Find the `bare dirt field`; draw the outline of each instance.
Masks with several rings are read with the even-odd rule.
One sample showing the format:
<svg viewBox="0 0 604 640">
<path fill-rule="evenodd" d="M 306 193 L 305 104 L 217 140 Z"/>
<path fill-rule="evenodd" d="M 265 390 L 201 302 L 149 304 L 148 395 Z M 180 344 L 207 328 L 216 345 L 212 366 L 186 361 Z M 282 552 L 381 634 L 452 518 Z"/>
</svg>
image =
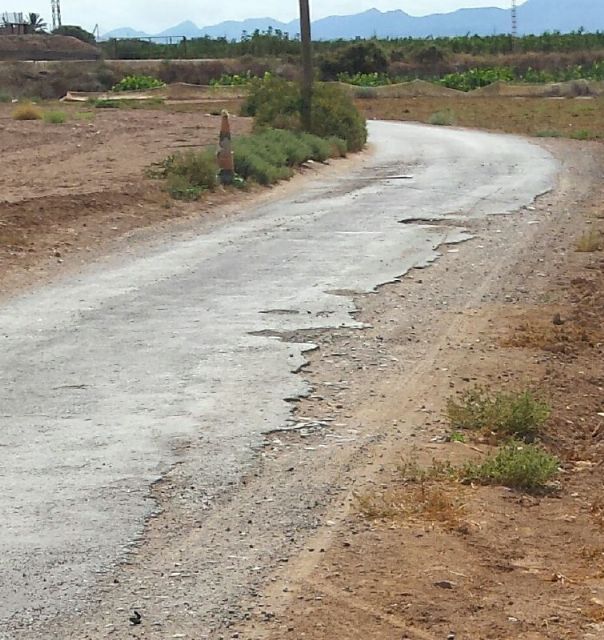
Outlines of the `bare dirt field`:
<svg viewBox="0 0 604 640">
<path fill-rule="evenodd" d="M 436 114 L 445 114 L 451 124 L 532 136 L 589 139 L 604 138 L 604 98 L 582 98 L 574 99 L 544 98 L 474 97 L 466 96 L 462 98 L 448 97 L 385 98 L 357 99 L 356 104 L 368 119 L 387 119 L 431 123 Z"/>
<path fill-rule="evenodd" d="M 0 292 L 6 292 L 10 286 L 61 272 L 69 262 L 86 260 L 86 254 L 98 250 L 99 246 L 137 229 L 211 209 L 214 203 L 224 201 L 229 195 L 219 191 L 201 203 L 178 203 L 163 192 L 159 183 L 145 177 L 146 168 L 174 153 L 216 144 L 220 125 L 220 117 L 206 115 L 206 110 L 198 105 L 190 106 L 188 112 L 169 113 L 158 109 L 99 109 L 55 104 L 44 109 L 60 109 L 68 114 L 65 124 L 51 124 L 41 121 L 16 121 L 11 118 L 14 106 L 0 104 L 0 153 L 3 158 L 0 188 Z M 246 132 L 251 128 L 250 120 L 234 117 L 231 123 L 235 134 Z"/>
</svg>

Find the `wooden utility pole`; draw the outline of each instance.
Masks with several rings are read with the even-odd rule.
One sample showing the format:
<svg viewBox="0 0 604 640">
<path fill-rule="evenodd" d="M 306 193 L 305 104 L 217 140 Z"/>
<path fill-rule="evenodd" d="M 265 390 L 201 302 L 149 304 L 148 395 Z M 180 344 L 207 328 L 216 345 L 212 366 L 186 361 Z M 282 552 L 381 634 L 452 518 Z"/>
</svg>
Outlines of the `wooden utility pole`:
<svg viewBox="0 0 604 640">
<path fill-rule="evenodd" d="M 299 0 L 300 8 L 300 17 L 303 73 L 302 84 L 302 99 L 301 114 L 302 126 L 306 131 L 310 131 L 312 123 L 312 96 L 313 84 L 312 45 L 311 26 L 309 0 Z"/>
</svg>

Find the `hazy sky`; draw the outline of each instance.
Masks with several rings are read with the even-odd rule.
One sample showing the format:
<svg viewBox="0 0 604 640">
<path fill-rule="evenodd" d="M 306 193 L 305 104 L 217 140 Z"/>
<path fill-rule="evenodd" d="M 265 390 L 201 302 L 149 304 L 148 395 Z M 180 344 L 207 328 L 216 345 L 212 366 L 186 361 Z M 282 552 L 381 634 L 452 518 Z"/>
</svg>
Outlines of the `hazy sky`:
<svg viewBox="0 0 604 640">
<path fill-rule="evenodd" d="M 223 1 L 211 0 L 61 0 L 63 24 L 80 24 L 91 31 L 97 22 L 102 33 L 117 27 L 129 26 L 149 32 L 157 32 L 189 19 L 201 26 L 212 25 L 225 20 L 237 20 L 254 17 L 271 17 L 285 21 L 296 18 L 299 3 L 295 0 L 231 0 Z M 401 9 L 413 15 L 424 15 L 430 13 L 451 11 L 463 7 L 497 6 L 510 7 L 510 0 L 310 0 L 314 19 L 330 15 L 356 13 L 373 7 L 383 10 Z M 39 13 L 50 23 L 50 0 L 11 0 L 2 3 L 11 11 L 34 11 Z"/>
</svg>

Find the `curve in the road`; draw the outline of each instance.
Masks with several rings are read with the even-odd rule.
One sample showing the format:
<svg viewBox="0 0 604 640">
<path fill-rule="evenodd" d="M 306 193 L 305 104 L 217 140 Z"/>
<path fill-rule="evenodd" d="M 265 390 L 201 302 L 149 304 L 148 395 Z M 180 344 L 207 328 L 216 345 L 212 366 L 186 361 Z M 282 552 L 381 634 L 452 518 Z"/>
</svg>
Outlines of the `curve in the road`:
<svg viewBox="0 0 604 640">
<path fill-rule="evenodd" d="M 262 433 L 286 423 L 290 406 L 283 400 L 306 392 L 304 380 L 292 374 L 304 361 L 305 344 L 289 344 L 261 333 L 354 325 L 352 299 L 331 291 L 367 291 L 437 257 L 439 246 L 468 238 L 459 219 L 515 211 L 552 187 L 557 165 L 546 151 L 519 138 L 417 125 L 374 122 L 369 125 L 375 152 L 346 178 L 320 178 L 300 194 L 260 207 L 199 236 L 170 241 L 142 257 L 119 261 L 11 301 L 0 309 L 0 444 L 3 462 L 0 471 L 1 552 L 4 578 L 0 590 L 0 620 L 30 615 L 32 608 L 51 614 L 63 603 L 72 602 L 97 572 L 114 563 L 142 529 L 145 516 L 154 508 L 148 497 L 149 485 L 179 459 L 179 444 L 194 438 L 203 441 L 198 460 L 208 485 L 222 486 L 253 459 L 253 448 Z M 451 225 L 399 224 L 404 219 L 451 218 Z M 392 179 L 392 175 L 413 174 L 411 180 Z"/>
</svg>

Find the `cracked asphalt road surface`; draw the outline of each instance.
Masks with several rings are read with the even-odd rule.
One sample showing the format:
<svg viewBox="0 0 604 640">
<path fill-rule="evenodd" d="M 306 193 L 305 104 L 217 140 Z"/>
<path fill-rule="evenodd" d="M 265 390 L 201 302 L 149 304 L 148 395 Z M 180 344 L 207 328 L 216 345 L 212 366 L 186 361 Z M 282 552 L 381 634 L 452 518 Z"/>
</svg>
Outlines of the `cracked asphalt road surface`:
<svg viewBox="0 0 604 640">
<path fill-rule="evenodd" d="M 558 165 L 546 151 L 520 138 L 454 129 L 375 122 L 369 124 L 373 149 L 347 176 L 319 176 L 295 194 L 257 207 L 202 232 L 166 240 L 145 253 L 115 258 L 75 276 L 5 302 L 0 309 L 0 452 L 0 491 L 2 578 L 0 586 L 0 630 L 66 612 L 85 594 L 97 577 L 124 558 L 143 533 L 145 520 L 154 510 L 149 487 L 177 463 L 190 463 L 187 442 L 202 440 L 197 472 L 216 492 L 237 480 L 253 461 L 264 433 L 288 424 L 291 406 L 285 400 L 308 392 L 303 376 L 292 375 L 305 363 L 304 352 L 313 345 L 280 341 L 279 334 L 306 329 L 356 326 L 351 292 L 366 292 L 438 257 L 439 247 L 469 239 L 463 220 L 517 210 L 553 186 Z"/>
</svg>

